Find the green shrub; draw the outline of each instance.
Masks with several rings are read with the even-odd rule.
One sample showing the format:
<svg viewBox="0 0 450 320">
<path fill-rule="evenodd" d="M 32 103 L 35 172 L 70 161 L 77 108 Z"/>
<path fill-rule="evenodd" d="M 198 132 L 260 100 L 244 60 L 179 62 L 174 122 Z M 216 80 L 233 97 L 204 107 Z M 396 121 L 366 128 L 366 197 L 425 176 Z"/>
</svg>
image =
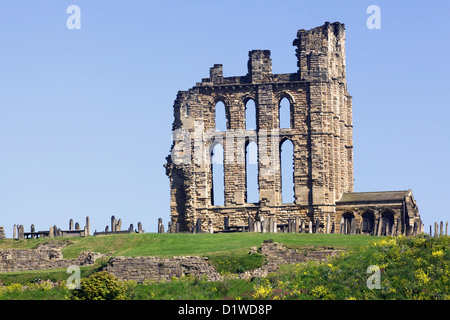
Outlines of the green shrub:
<svg viewBox="0 0 450 320">
<path fill-rule="evenodd" d="M 126 299 L 125 293 L 126 289 L 123 283 L 117 278 L 108 272 L 102 271 L 97 273 L 93 274 L 87 278 L 81 280 L 80 289 L 73 289 L 71 299 L 74 300 L 121 300 Z"/>
</svg>

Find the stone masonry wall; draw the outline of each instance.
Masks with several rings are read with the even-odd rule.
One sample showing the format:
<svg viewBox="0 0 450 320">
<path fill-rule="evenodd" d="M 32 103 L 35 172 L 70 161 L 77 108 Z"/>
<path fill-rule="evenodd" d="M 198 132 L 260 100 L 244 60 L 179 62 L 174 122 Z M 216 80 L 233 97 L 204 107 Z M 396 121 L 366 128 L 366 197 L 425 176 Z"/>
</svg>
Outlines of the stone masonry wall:
<svg viewBox="0 0 450 320">
<path fill-rule="evenodd" d="M 175 257 L 166 259 L 155 257 L 114 257 L 109 260 L 108 265 L 103 269 L 124 280 L 133 280 L 137 282 L 143 282 L 145 279 L 157 281 L 171 280 L 173 277 L 178 278 L 189 275 L 199 277 L 205 277 L 210 281 L 218 281 L 223 279 L 222 275 L 218 273 L 205 257 Z M 255 247 L 250 250 L 250 254 L 259 252 L 266 257 L 266 263 L 260 268 L 242 273 L 236 276 L 242 279 L 248 279 L 254 277 L 263 277 L 278 269 L 278 265 L 283 264 L 301 263 L 312 260 L 319 261 L 324 261 L 329 258 L 335 256 L 340 250 L 328 249 L 310 250 L 300 251 L 293 249 L 288 249 L 282 244 L 272 242 L 262 244 L 260 250 Z"/>
<path fill-rule="evenodd" d="M 249 52 L 248 72 L 245 76 L 223 77 L 223 65 L 217 64 L 210 69 L 210 78 L 205 78 L 187 91 L 179 91 L 174 103 L 173 144 L 165 166 L 170 182 L 171 223 L 180 232 L 191 232 L 200 218 L 203 231 L 224 231 L 223 221 L 227 216 L 231 226 L 244 225 L 250 216 L 255 220 L 262 216 L 274 219 L 279 224 L 286 224 L 288 219 L 296 217 L 315 223 L 318 219 L 323 228 L 329 213 L 335 220 L 335 203 L 343 193 L 353 191 L 352 101 L 347 91 L 345 71 L 345 31 L 343 23 L 331 23 L 309 30 L 299 30 L 293 43 L 298 61 L 298 70 L 288 74 L 273 74 L 270 50 L 253 50 Z M 286 140 L 291 140 L 294 150 L 293 165 L 294 201 L 287 205 L 282 201 L 280 147 Z M 259 202 L 247 204 L 245 149 L 250 140 L 257 143 L 258 180 Z M 224 206 L 214 204 L 212 191 L 214 182 L 210 160 L 212 149 L 220 143 L 224 151 Z M 290 103 L 290 128 L 280 128 L 280 103 L 285 97 Z M 256 110 L 256 129 L 246 130 L 246 120 L 246 103 L 253 99 Z M 226 129 L 216 130 L 216 107 L 218 102 L 225 104 Z"/>
<path fill-rule="evenodd" d="M 61 249 L 68 244 L 47 244 L 38 246 L 36 249 L 4 249 L 0 250 L 0 273 L 21 271 L 38 270 L 60 268 L 66 268 L 72 265 L 76 265 L 81 266 L 94 264 L 95 260 L 105 255 L 93 252 L 84 252 L 79 255 L 77 259 L 63 259 L 63 255 Z"/>
<path fill-rule="evenodd" d="M 145 280 L 164 281 L 170 281 L 173 277 L 178 278 L 184 276 L 205 277 L 210 281 L 219 281 L 223 279 L 222 275 L 218 273 L 206 257 L 190 256 L 183 256 L 170 258 L 148 257 L 119 257 L 110 257 L 107 266 L 102 269 L 108 271 L 122 280 L 133 280 L 140 283 Z M 61 249 L 68 244 L 46 244 L 34 249 L 6 249 L 0 250 L 0 273 L 22 271 L 64 268 L 74 265 L 82 266 L 95 264 L 95 260 L 106 255 L 93 252 L 82 252 L 77 259 L 63 259 Z M 262 244 L 260 248 L 253 247 L 248 254 L 259 253 L 266 257 L 266 263 L 260 268 L 237 275 L 240 279 L 248 279 L 254 277 L 263 277 L 278 269 L 278 265 L 305 262 L 310 260 L 323 261 L 333 256 L 340 251 L 330 249 L 301 251 L 286 248 L 283 244 L 272 242 Z"/>
</svg>

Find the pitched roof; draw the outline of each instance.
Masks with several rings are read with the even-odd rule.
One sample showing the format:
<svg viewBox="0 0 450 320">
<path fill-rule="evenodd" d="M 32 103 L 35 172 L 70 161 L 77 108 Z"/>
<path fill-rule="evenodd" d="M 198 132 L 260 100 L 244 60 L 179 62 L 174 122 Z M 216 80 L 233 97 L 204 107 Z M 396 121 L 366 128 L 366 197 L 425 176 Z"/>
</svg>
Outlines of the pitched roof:
<svg viewBox="0 0 450 320">
<path fill-rule="evenodd" d="M 403 201 L 404 197 L 411 196 L 411 190 L 404 190 L 402 191 L 393 191 L 371 192 L 362 192 L 344 193 L 339 201 L 337 201 L 337 204 L 351 203 L 360 202 L 398 202 Z"/>
</svg>

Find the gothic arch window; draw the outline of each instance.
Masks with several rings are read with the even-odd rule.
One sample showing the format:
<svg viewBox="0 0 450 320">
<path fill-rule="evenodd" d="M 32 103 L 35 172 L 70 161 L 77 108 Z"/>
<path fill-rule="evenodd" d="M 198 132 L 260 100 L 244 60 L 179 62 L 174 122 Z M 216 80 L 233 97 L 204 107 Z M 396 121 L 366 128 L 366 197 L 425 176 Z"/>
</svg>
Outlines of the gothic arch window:
<svg viewBox="0 0 450 320">
<path fill-rule="evenodd" d="M 279 105 L 279 127 L 280 129 L 287 128 L 291 128 L 291 104 L 287 97 L 285 97 L 280 100 Z"/>
<path fill-rule="evenodd" d="M 227 116 L 226 107 L 225 105 L 222 101 L 218 101 L 215 105 L 215 125 L 216 131 L 226 131 L 227 129 Z"/>
<path fill-rule="evenodd" d="M 281 195 L 282 203 L 294 203 L 294 149 L 292 141 L 287 139 L 282 141 L 280 147 L 280 155 L 281 177 Z"/>
<path fill-rule="evenodd" d="M 256 107 L 255 103 L 253 99 L 248 99 L 245 104 L 245 129 L 248 130 L 256 130 L 257 128 L 257 118 Z"/>
<path fill-rule="evenodd" d="M 258 172 L 257 149 L 257 145 L 255 141 L 247 141 L 245 148 L 245 174 L 246 182 L 245 203 L 255 203 L 259 202 L 258 179 Z"/>
<path fill-rule="evenodd" d="M 362 233 L 371 234 L 373 234 L 374 230 L 375 223 L 375 219 L 374 214 L 370 211 L 366 211 L 361 215 L 362 219 L 362 224 L 361 229 Z"/>
<path fill-rule="evenodd" d="M 223 147 L 221 143 L 217 142 L 211 145 L 211 151 L 210 155 L 211 159 L 211 177 L 212 181 L 211 192 L 211 205 L 217 206 L 218 205 L 224 205 L 224 160 L 223 162 L 224 152 Z"/>
</svg>

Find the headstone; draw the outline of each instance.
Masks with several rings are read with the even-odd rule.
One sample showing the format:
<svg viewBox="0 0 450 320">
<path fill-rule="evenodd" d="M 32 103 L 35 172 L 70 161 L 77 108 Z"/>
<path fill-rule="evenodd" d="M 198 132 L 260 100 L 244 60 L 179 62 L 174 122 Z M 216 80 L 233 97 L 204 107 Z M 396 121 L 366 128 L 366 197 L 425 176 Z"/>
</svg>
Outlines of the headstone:
<svg viewBox="0 0 450 320">
<path fill-rule="evenodd" d="M 267 231 L 267 223 L 265 218 L 263 217 L 265 216 L 262 216 L 260 217 L 261 221 L 261 231 L 262 233 L 266 233 Z"/>
<path fill-rule="evenodd" d="M 228 217 L 224 217 L 224 231 L 227 231 L 229 228 L 229 217 L 227 216 Z"/>
<path fill-rule="evenodd" d="M 70 219 L 69 222 L 69 230 L 73 230 L 74 226 L 74 224 L 73 219 Z"/>
<path fill-rule="evenodd" d="M 382 225 L 382 221 L 381 216 L 378 220 L 377 232 L 377 236 L 380 236 L 381 234 Z"/>
<path fill-rule="evenodd" d="M 122 222 L 121 219 L 119 219 L 116 224 L 116 230 L 114 231 L 121 231 L 121 226 Z"/>
<path fill-rule="evenodd" d="M 75 230 L 80 230 L 80 225 L 77 221 L 75 224 Z"/>
<path fill-rule="evenodd" d="M 355 217 L 352 217 L 350 221 L 350 234 L 355 234 L 356 232 L 356 222 Z"/>
<path fill-rule="evenodd" d="M 261 232 L 261 223 L 260 221 L 256 221 L 255 224 L 255 232 Z"/>
<path fill-rule="evenodd" d="M 255 231 L 254 228 L 255 230 L 254 225 L 254 221 L 252 217 L 250 215 L 248 218 L 248 230 L 249 232 L 253 232 Z"/>
<path fill-rule="evenodd" d="M 202 233 L 202 222 L 201 218 L 198 218 L 196 224 L 195 233 Z"/>
<path fill-rule="evenodd" d="M 326 233 L 328 234 L 332 231 L 330 230 L 331 224 L 331 218 L 329 213 L 327 216 L 326 229 Z"/>
<path fill-rule="evenodd" d="M 130 224 L 128 231 L 133 232 L 133 224 Z"/>
<path fill-rule="evenodd" d="M 109 232 L 109 227 L 108 224 L 105 228 L 105 233 Z"/>
<path fill-rule="evenodd" d="M 273 226 L 273 219 L 271 216 L 268 220 L 268 229 L 269 233 L 274 233 Z"/>
<path fill-rule="evenodd" d="M 116 220 L 114 215 L 112 215 L 111 218 L 111 231 L 115 231 Z"/>
<path fill-rule="evenodd" d="M 53 226 L 50 226 L 49 233 L 49 237 L 53 237 L 54 235 L 54 231 Z"/>
<path fill-rule="evenodd" d="M 85 235 L 89 235 L 91 234 L 90 227 L 90 220 L 88 215 L 86 218 L 86 220 L 87 234 Z"/>
<path fill-rule="evenodd" d="M 21 240 L 25 239 L 24 233 L 24 229 L 23 225 L 18 225 L 17 229 L 18 235 L 18 239 Z"/>
<path fill-rule="evenodd" d="M 138 233 L 142 233 L 142 223 L 140 222 L 138 222 Z"/>
</svg>

